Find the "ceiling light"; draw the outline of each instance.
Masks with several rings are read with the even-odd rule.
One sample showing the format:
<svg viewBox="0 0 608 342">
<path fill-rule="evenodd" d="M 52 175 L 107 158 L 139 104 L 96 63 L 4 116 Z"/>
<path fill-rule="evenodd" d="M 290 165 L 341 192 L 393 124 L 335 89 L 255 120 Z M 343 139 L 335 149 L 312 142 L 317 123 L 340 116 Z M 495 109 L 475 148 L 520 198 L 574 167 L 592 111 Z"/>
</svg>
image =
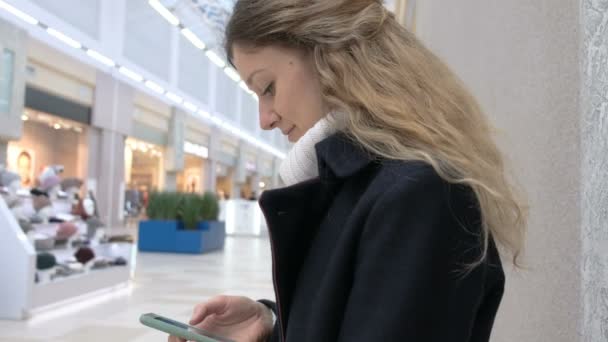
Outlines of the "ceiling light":
<svg viewBox="0 0 608 342">
<path fill-rule="evenodd" d="M 198 115 L 199 114 L 205 118 L 207 119 L 211 119 L 211 115 L 206 111 L 202 109 L 198 111 Z"/>
<path fill-rule="evenodd" d="M 265 188 L 266 186 L 265 182 L 259 182 L 259 187 L 261 188 Z"/>
<path fill-rule="evenodd" d="M 59 124 L 57 123 L 53 125 L 53 128 L 56 130 L 62 129 L 60 128 L 63 127 Z"/>
<path fill-rule="evenodd" d="M 28 15 L 12 6 L 3 1 L 0 1 L 0 8 L 1 8 L 12 14 L 17 17 L 26 22 L 33 25 L 38 25 L 39 21 L 33 17 L 29 15 Z"/>
<path fill-rule="evenodd" d="M 224 71 L 233 81 L 238 82 L 241 80 L 240 76 L 236 70 L 234 68 L 230 67 L 226 67 L 225 69 L 224 67 Z"/>
<path fill-rule="evenodd" d="M 82 48 L 82 44 L 77 41 L 58 31 L 50 27 L 46 29 L 47 33 L 66 44 L 76 49 L 80 49 Z"/>
<path fill-rule="evenodd" d="M 110 67 L 114 67 L 116 65 L 114 61 L 111 59 L 94 50 L 90 49 L 87 50 L 87 55 L 88 55 L 92 58 L 105 65 Z"/>
<path fill-rule="evenodd" d="M 176 94 L 169 92 L 167 92 L 165 96 L 172 101 L 177 103 L 180 104 L 183 102 L 183 98 L 179 96 Z"/>
<path fill-rule="evenodd" d="M 162 94 L 166 91 L 161 86 L 154 82 L 149 80 L 148 79 L 145 83 L 146 86 L 150 89 L 159 94 Z"/>
<path fill-rule="evenodd" d="M 143 77 L 142 76 L 127 68 L 121 66 L 119 69 L 119 72 L 136 82 L 140 82 L 143 81 Z"/>
<path fill-rule="evenodd" d="M 217 55 L 214 51 L 213 51 L 210 50 L 206 52 L 206 56 L 215 64 L 216 64 L 218 67 L 223 68 L 227 65 L 226 64 L 222 58 Z"/>
<path fill-rule="evenodd" d="M 186 141 L 184 144 L 184 152 L 198 156 L 202 158 L 207 159 L 209 154 L 208 149 L 207 147 Z"/>
<path fill-rule="evenodd" d="M 223 122 L 222 120 L 217 117 L 213 116 L 211 117 L 211 121 L 215 124 L 219 126 L 222 126 Z"/>
<path fill-rule="evenodd" d="M 172 12 L 165 7 L 157 0 L 149 0 L 148 3 L 162 16 L 172 25 L 174 26 L 178 26 L 180 21 L 179 20 Z"/>
<path fill-rule="evenodd" d="M 244 81 L 240 81 L 242 82 L 239 82 L 240 87 L 249 94 L 253 94 L 253 92 L 252 92 Z"/>
<path fill-rule="evenodd" d="M 187 101 L 184 102 L 184 107 L 188 110 L 192 112 L 196 112 L 198 109 L 199 108 L 195 105 Z"/>
<path fill-rule="evenodd" d="M 183 28 L 181 31 L 182 35 L 188 39 L 193 45 L 199 49 L 203 50 L 206 48 L 206 44 L 195 35 L 192 31 L 187 28 Z"/>
</svg>

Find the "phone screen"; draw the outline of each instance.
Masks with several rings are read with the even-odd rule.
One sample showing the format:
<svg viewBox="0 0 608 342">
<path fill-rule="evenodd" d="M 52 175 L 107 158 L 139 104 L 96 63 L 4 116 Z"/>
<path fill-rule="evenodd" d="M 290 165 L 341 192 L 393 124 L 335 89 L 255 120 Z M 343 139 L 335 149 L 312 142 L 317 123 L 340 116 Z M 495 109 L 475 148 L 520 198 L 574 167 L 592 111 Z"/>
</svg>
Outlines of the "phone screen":
<svg viewBox="0 0 608 342">
<path fill-rule="evenodd" d="M 220 337 L 213 335 L 210 333 L 202 329 L 198 328 L 179 322 L 163 317 L 159 316 L 155 316 L 154 319 L 175 326 L 198 334 L 204 336 L 208 337 L 224 342 L 233 342 L 233 341 Z"/>
</svg>

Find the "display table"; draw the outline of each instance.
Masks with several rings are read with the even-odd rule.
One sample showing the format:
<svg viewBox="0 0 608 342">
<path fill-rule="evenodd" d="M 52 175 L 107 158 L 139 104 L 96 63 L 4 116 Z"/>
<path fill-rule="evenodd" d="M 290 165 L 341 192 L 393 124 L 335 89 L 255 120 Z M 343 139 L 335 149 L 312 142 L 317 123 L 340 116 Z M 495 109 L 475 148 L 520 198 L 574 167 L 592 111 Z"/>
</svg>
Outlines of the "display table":
<svg viewBox="0 0 608 342">
<path fill-rule="evenodd" d="M 230 200 L 220 201 L 220 219 L 226 222 L 226 234 L 231 235 L 261 236 L 267 234 L 267 229 L 266 222 L 258 202 L 240 199 L 232 199 Z"/>
<path fill-rule="evenodd" d="M 67 276 L 57 277 L 49 281 L 41 282 L 36 282 L 36 260 L 37 252 L 31 242 L 21 228 L 1 197 L 0 199 L 0 261 L 0 281 L 3 285 L 0 289 L 0 319 L 26 319 L 39 312 L 90 295 L 98 293 L 112 291 L 127 285 L 134 272 L 136 247 L 130 243 L 113 243 L 93 244 L 89 247 L 94 251 L 96 258 L 122 258 L 127 261 L 126 265 L 95 269 L 87 269 L 80 273 Z M 77 249 L 66 247 L 44 251 L 54 255 L 59 263 L 72 258 Z"/>
</svg>

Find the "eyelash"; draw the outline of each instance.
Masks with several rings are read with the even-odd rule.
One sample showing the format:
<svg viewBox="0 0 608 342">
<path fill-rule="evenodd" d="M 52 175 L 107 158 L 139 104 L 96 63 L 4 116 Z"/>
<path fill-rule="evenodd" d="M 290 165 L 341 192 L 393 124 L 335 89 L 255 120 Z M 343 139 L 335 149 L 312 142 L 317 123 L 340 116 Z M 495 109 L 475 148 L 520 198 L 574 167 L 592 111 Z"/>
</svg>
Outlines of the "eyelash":
<svg viewBox="0 0 608 342">
<path fill-rule="evenodd" d="M 274 91 L 274 82 L 271 82 L 269 85 L 264 91 L 262 95 L 264 96 L 268 94 L 272 94 Z"/>
</svg>

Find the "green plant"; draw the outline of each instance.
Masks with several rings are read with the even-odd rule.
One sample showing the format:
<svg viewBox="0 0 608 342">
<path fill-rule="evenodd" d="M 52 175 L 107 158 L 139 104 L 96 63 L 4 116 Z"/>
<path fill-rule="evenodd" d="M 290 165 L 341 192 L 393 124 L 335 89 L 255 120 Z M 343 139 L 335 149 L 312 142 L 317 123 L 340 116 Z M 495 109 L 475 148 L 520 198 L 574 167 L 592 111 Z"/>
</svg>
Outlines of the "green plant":
<svg viewBox="0 0 608 342">
<path fill-rule="evenodd" d="M 182 197 L 180 194 L 173 192 L 158 192 L 150 194 L 147 211 L 147 216 L 152 220 L 174 220 L 178 218 Z"/>
<path fill-rule="evenodd" d="M 206 192 L 202 197 L 201 207 L 202 215 L 202 220 L 213 221 L 217 221 L 219 216 L 219 202 L 217 197 L 214 193 Z"/>
<path fill-rule="evenodd" d="M 181 202 L 179 219 L 183 222 L 186 229 L 196 229 L 197 225 L 202 219 L 202 204 L 203 200 L 202 196 L 194 194 L 183 194 L 182 200 Z"/>
<path fill-rule="evenodd" d="M 147 215 L 150 220 L 177 220 L 183 222 L 186 229 L 196 229 L 197 225 L 200 221 L 217 221 L 219 214 L 219 203 L 215 194 L 208 192 L 203 195 L 172 192 L 156 192 L 150 194 L 147 210 Z"/>
</svg>

